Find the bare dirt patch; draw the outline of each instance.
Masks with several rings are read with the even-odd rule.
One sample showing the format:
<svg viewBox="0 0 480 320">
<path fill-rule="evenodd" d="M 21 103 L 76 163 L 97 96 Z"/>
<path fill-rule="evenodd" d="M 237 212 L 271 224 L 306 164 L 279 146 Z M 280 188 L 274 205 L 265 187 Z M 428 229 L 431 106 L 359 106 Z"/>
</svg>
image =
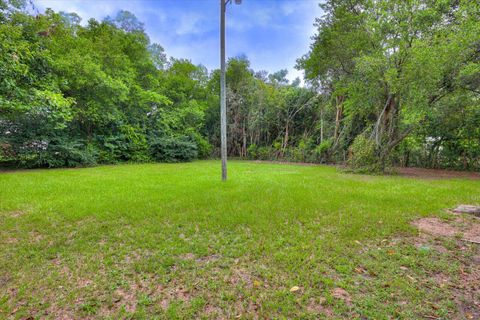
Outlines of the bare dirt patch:
<svg viewBox="0 0 480 320">
<path fill-rule="evenodd" d="M 463 234 L 463 238 L 466 240 L 479 244 L 480 244 L 480 223 L 475 223 Z"/>
<path fill-rule="evenodd" d="M 459 233 L 459 230 L 448 223 L 444 222 L 437 218 L 423 218 L 413 222 L 413 225 L 417 227 L 420 231 L 436 236 L 452 237 Z"/>
<path fill-rule="evenodd" d="M 230 283 L 236 285 L 240 283 L 246 284 L 249 285 L 253 283 L 253 279 L 250 273 L 246 270 L 242 268 L 235 268 L 232 270 L 232 274 L 229 280 Z"/>
<path fill-rule="evenodd" d="M 437 274 L 432 277 L 440 287 L 447 287 L 453 292 L 455 304 L 457 305 L 457 312 L 452 319 L 480 319 L 480 254 L 476 254 L 471 258 L 465 257 L 458 261 L 462 261 L 462 267 L 456 278 L 446 274 Z M 418 228 L 420 232 L 418 243 L 427 243 L 435 242 L 432 237 L 440 238 L 444 237 L 454 240 L 456 235 L 462 235 L 457 240 L 457 249 L 464 250 L 466 246 L 473 246 L 473 248 L 480 245 L 480 219 L 476 218 L 472 216 L 456 214 L 456 218 L 448 221 L 443 221 L 437 218 L 424 218 L 414 221 L 412 224 Z M 453 251 L 449 251 L 442 246 L 440 252 L 458 254 Z"/>
<path fill-rule="evenodd" d="M 308 304 L 307 305 L 307 310 L 309 313 L 318 314 L 322 314 L 329 318 L 334 316 L 334 314 L 331 307 L 323 305 L 325 304 L 325 298 L 320 298 L 319 300 L 313 299 L 309 300 Z"/>
<path fill-rule="evenodd" d="M 122 306 L 124 307 L 126 311 L 131 313 L 135 312 L 137 305 L 137 298 L 138 288 L 135 284 L 134 286 L 131 286 L 128 290 L 121 288 L 116 289 L 114 293 L 114 301 L 117 305 L 121 307 Z"/>
<path fill-rule="evenodd" d="M 407 167 L 409 168 L 403 167 L 394 168 L 398 174 L 402 176 L 429 179 L 452 179 L 457 178 L 476 179 L 480 179 L 480 173 L 476 172 L 457 171 L 449 170 L 435 169 L 415 168 Z"/>
<path fill-rule="evenodd" d="M 36 231 L 33 231 L 29 232 L 29 238 L 30 242 L 35 243 L 41 242 L 43 238 L 44 238 L 42 234 Z"/>
<path fill-rule="evenodd" d="M 476 179 L 480 180 L 480 172 L 459 171 L 440 169 L 433 169 L 410 167 L 395 167 L 393 171 L 402 176 L 419 178 L 428 179 L 452 179 L 459 178 L 472 179 Z M 322 164 L 318 163 L 296 162 L 277 161 L 261 160 L 255 160 L 250 162 L 261 164 L 263 163 L 270 164 L 288 165 L 303 166 L 333 166 L 339 168 L 345 169 L 347 167 L 345 165 L 337 164 Z"/>
<path fill-rule="evenodd" d="M 191 261 L 189 260 L 194 260 L 196 256 L 194 255 L 196 254 L 191 253 L 187 253 L 180 256 L 181 261 L 182 260 Z"/>
<path fill-rule="evenodd" d="M 346 305 L 350 305 L 352 304 L 352 300 L 350 295 L 345 289 L 341 288 L 334 288 L 332 292 L 332 296 L 337 299 L 344 301 Z"/>
<path fill-rule="evenodd" d="M 6 244 L 16 244 L 20 241 L 17 238 L 13 237 L 8 237 L 5 241 Z"/>
<path fill-rule="evenodd" d="M 448 254 L 450 251 L 442 245 L 438 243 L 439 241 L 432 243 L 431 236 L 423 233 L 414 239 L 414 246 L 418 249 L 428 246 L 440 253 L 444 254 Z"/>
<path fill-rule="evenodd" d="M 307 166 L 324 166 L 328 164 L 313 163 L 301 162 L 294 162 L 282 161 L 262 160 L 254 160 L 253 163 L 264 164 L 271 164 L 288 165 Z"/>
<path fill-rule="evenodd" d="M 471 260 L 459 274 L 459 281 L 450 286 L 454 290 L 455 296 L 455 301 L 458 307 L 458 315 L 454 319 L 480 319 L 480 267 L 479 263 L 480 259 L 480 255 L 476 255 Z"/>
<path fill-rule="evenodd" d="M 17 218 L 22 216 L 26 214 L 26 212 L 24 211 L 12 211 L 14 212 L 10 212 L 9 215 L 14 218 Z"/>
<path fill-rule="evenodd" d="M 210 317 L 215 316 L 216 319 L 227 319 L 227 317 L 221 316 L 225 312 L 223 312 L 222 308 L 219 307 L 214 305 L 208 304 L 207 304 L 204 309 L 204 313 Z"/>
<path fill-rule="evenodd" d="M 430 218 L 421 218 L 411 223 L 418 228 L 420 232 L 439 237 L 451 237 L 458 236 L 467 241 L 480 244 L 480 221 L 476 218 L 468 219 L 462 216 L 457 216 L 457 218 L 451 221 L 443 221 L 437 218 L 432 217 Z"/>
<path fill-rule="evenodd" d="M 207 264 L 218 260 L 222 257 L 221 256 L 217 254 L 213 254 L 211 255 L 200 257 L 197 259 L 196 260 L 197 263 L 203 263 Z"/>
<path fill-rule="evenodd" d="M 52 319 L 67 320 L 72 320 L 76 319 L 75 314 L 74 316 L 74 311 L 69 309 L 59 307 L 53 302 L 48 309 L 44 312 L 43 316 L 51 317 Z M 31 318 L 25 318 L 28 319 L 33 319 L 33 317 L 29 317 Z"/>
<path fill-rule="evenodd" d="M 176 301 L 188 302 L 193 298 L 193 293 L 187 288 L 174 282 L 171 287 L 167 288 L 161 286 L 157 289 L 159 296 L 160 305 L 164 310 L 168 309 L 171 302 Z"/>
</svg>

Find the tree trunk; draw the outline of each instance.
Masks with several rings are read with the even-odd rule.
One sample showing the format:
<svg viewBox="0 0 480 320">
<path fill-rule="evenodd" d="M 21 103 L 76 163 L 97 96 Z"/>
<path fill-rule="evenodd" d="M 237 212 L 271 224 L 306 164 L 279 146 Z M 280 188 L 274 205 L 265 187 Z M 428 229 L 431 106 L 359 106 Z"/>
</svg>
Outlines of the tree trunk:
<svg viewBox="0 0 480 320">
<path fill-rule="evenodd" d="M 388 158 L 393 148 L 399 144 L 406 136 L 399 136 L 398 127 L 398 107 L 397 98 L 395 95 L 389 94 L 384 108 L 379 116 L 375 129 L 374 128 L 375 140 L 379 153 L 380 164 L 385 167 Z"/>
<path fill-rule="evenodd" d="M 289 121 L 287 121 L 285 128 L 285 132 L 284 139 L 282 147 L 281 155 L 283 159 L 283 157 L 285 152 L 288 145 L 289 139 Z"/>
<path fill-rule="evenodd" d="M 324 142 L 323 141 L 324 131 L 324 126 L 323 111 L 323 107 L 320 112 L 320 143 Z"/>
<path fill-rule="evenodd" d="M 393 120 L 391 116 L 395 114 L 394 110 L 396 106 L 395 100 L 395 96 L 389 94 L 384 108 L 379 116 L 376 127 L 375 138 L 376 142 L 379 146 L 388 141 L 391 141 L 393 131 L 392 133 Z M 384 137 L 387 132 L 390 137 Z"/>
<path fill-rule="evenodd" d="M 343 114 L 343 108 L 344 96 L 336 96 L 336 116 L 335 123 L 334 138 L 335 142 L 338 138 L 340 126 L 340 122 L 342 118 Z"/>
<path fill-rule="evenodd" d="M 242 138 L 243 142 L 242 151 L 242 157 L 246 157 L 247 155 L 247 138 L 246 134 L 245 121 L 243 122 L 242 131 Z"/>
</svg>

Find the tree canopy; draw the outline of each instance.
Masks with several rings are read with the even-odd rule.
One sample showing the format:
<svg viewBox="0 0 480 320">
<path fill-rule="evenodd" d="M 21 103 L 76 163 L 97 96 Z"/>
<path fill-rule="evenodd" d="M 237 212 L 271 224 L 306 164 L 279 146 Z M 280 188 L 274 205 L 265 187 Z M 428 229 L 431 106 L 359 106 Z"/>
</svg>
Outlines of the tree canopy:
<svg viewBox="0 0 480 320">
<path fill-rule="evenodd" d="M 331 100 L 336 109 L 335 140 L 339 140 L 335 152 L 350 150 L 352 164 L 360 166 L 379 166 L 383 168 L 393 162 L 409 165 L 451 167 L 468 169 L 479 168 L 480 149 L 479 116 L 480 7 L 477 1 L 431 1 L 427 0 L 405 1 L 386 0 L 380 1 L 332 1 L 322 4 L 326 16 L 317 19 L 318 32 L 309 52 L 298 61 L 298 67 L 304 69 L 308 80 L 319 87 Z M 361 158 L 374 160 L 369 165 Z M 367 149 L 371 151 L 371 155 L 364 154 Z"/>
<path fill-rule="evenodd" d="M 476 1 L 386 0 L 329 0 L 321 5 L 325 15 L 316 19 L 317 30 L 308 53 L 298 59 L 297 68 L 305 72 L 305 85 L 298 79 L 290 83 L 286 69 L 275 72 L 253 71 L 246 56 L 230 58 L 227 63 L 228 152 L 231 157 L 312 162 L 347 163 L 358 170 L 379 171 L 397 165 L 480 170 L 480 6 Z M 83 25 L 78 14 L 46 10 L 45 14 L 31 15 L 25 9 L 26 1 L 0 0 L 0 165 L 23 167 L 60 167 L 122 162 L 181 161 L 218 156 L 219 152 L 219 70 L 209 70 L 186 59 L 167 57 L 161 44 L 151 43 L 142 23 L 130 12 L 124 11 L 100 21 L 92 19 Z"/>
</svg>

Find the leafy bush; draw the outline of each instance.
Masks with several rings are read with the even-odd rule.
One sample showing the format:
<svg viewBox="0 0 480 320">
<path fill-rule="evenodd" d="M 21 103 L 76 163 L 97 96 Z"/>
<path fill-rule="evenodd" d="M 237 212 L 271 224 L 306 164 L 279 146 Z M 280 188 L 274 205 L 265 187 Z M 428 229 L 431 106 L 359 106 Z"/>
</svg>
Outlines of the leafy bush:
<svg viewBox="0 0 480 320">
<path fill-rule="evenodd" d="M 43 167 L 53 168 L 64 167 L 71 167 L 95 165 L 98 155 L 95 149 L 85 147 L 85 145 L 80 141 L 68 141 L 57 139 L 49 142 L 41 141 L 32 142 L 27 146 L 25 146 L 19 154 L 19 161 L 18 165 L 22 167 L 34 168 Z"/>
<path fill-rule="evenodd" d="M 198 150 L 198 158 L 205 159 L 211 156 L 212 151 L 213 147 L 203 136 L 198 133 L 192 133 L 191 135 L 193 140 L 194 140 Z"/>
<path fill-rule="evenodd" d="M 348 164 L 351 169 L 356 172 L 365 173 L 374 173 L 383 171 L 383 167 L 380 162 L 377 152 L 375 142 L 369 139 L 362 134 L 357 136 L 351 146 L 350 145 Z"/>
<path fill-rule="evenodd" d="M 160 137 L 162 138 L 157 138 L 152 142 L 150 147 L 152 156 L 155 160 L 163 162 L 173 162 L 190 161 L 198 157 L 198 150 L 197 145 L 193 142 L 187 137 Z"/>
<path fill-rule="evenodd" d="M 247 156 L 251 159 L 257 159 L 258 155 L 258 148 L 256 144 L 252 144 L 247 147 Z"/>
<path fill-rule="evenodd" d="M 291 161 L 298 162 L 305 162 L 306 160 L 307 155 L 309 152 L 307 145 L 307 144 L 302 138 L 296 147 L 292 148 L 290 148 L 289 152 L 290 158 L 291 156 Z"/>
<path fill-rule="evenodd" d="M 259 146 L 255 144 L 252 144 L 248 146 L 247 151 L 248 158 L 258 160 L 275 160 L 275 153 L 277 152 L 274 148 L 274 147 L 263 146 Z"/>
<path fill-rule="evenodd" d="M 332 147 L 332 139 L 327 139 L 323 141 L 315 148 L 314 152 L 317 159 L 321 161 L 322 160 L 327 158 L 329 149 Z"/>
<path fill-rule="evenodd" d="M 121 137 L 124 143 L 123 150 L 121 157 L 122 160 L 137 162 L 148 162 L 150 159 L 149 152 L 149 148 L 146 135 L 144 134 L 142 129 L 129 125 L 120 126 Z"/>
<path fill-rule="evenodd" d="M 97 135 L 95 138 L 100 150 L 98 162 L 100 163 L 113 164 L 117 163 L 121 160 L 122 156 L 125 152 L 124 148 L 125 144 L 123 140 L 118 136 L 111 136 Z"/>
<path fill-rule="evenodd" d="M 116 163 L 124 161 L 139 162 L 147 162 L 151 160 L 148 142 L 144 134 L 136 131 L 129 126 L 121 127 L 121 133 L 107 136 L 101 135 L 97 135 L 95 138 L 100 149 L 99 158 L 99 163 Z"/>
<path fill-rule="evenodd" d="M 273 160 L 275 151 L 271 148 L 263 146 L 262 147 L 258 147 L 257 152 L 257 159 L 264 160 Z"/>
</svg>

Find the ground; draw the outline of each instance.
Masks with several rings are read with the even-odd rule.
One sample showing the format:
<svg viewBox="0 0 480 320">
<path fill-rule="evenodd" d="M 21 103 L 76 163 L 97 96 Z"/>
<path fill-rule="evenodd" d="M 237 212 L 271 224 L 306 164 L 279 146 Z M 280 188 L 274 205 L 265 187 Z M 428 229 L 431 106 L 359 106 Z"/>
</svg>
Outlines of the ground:
<svg viewBox="0 0 480 320">
<path fill-rule="evenodd" d="M 229 179 L 225 184 L 219 181 L 219 161 L 199 161 L 191 163 L 105 166 L 85 169 L 39 170 L 0 173 L 0 318 L 25 319 L 31 318 L 64 319 L 90 318 L 179 319 L 201 318 L 210 319 L 300 318 L 305 319 L 474 319 L 480 318 L 480 245 L 474 241 L 478 235 L 479 217 L 454 214 L 449 210 L 460 204 L 480 205 L 480 180 L 459 178 L 425 179 L 397 176 L 374 176 L 347 174 L 333 167 L 244 162 L 229 162 Z"/>
</svg>

